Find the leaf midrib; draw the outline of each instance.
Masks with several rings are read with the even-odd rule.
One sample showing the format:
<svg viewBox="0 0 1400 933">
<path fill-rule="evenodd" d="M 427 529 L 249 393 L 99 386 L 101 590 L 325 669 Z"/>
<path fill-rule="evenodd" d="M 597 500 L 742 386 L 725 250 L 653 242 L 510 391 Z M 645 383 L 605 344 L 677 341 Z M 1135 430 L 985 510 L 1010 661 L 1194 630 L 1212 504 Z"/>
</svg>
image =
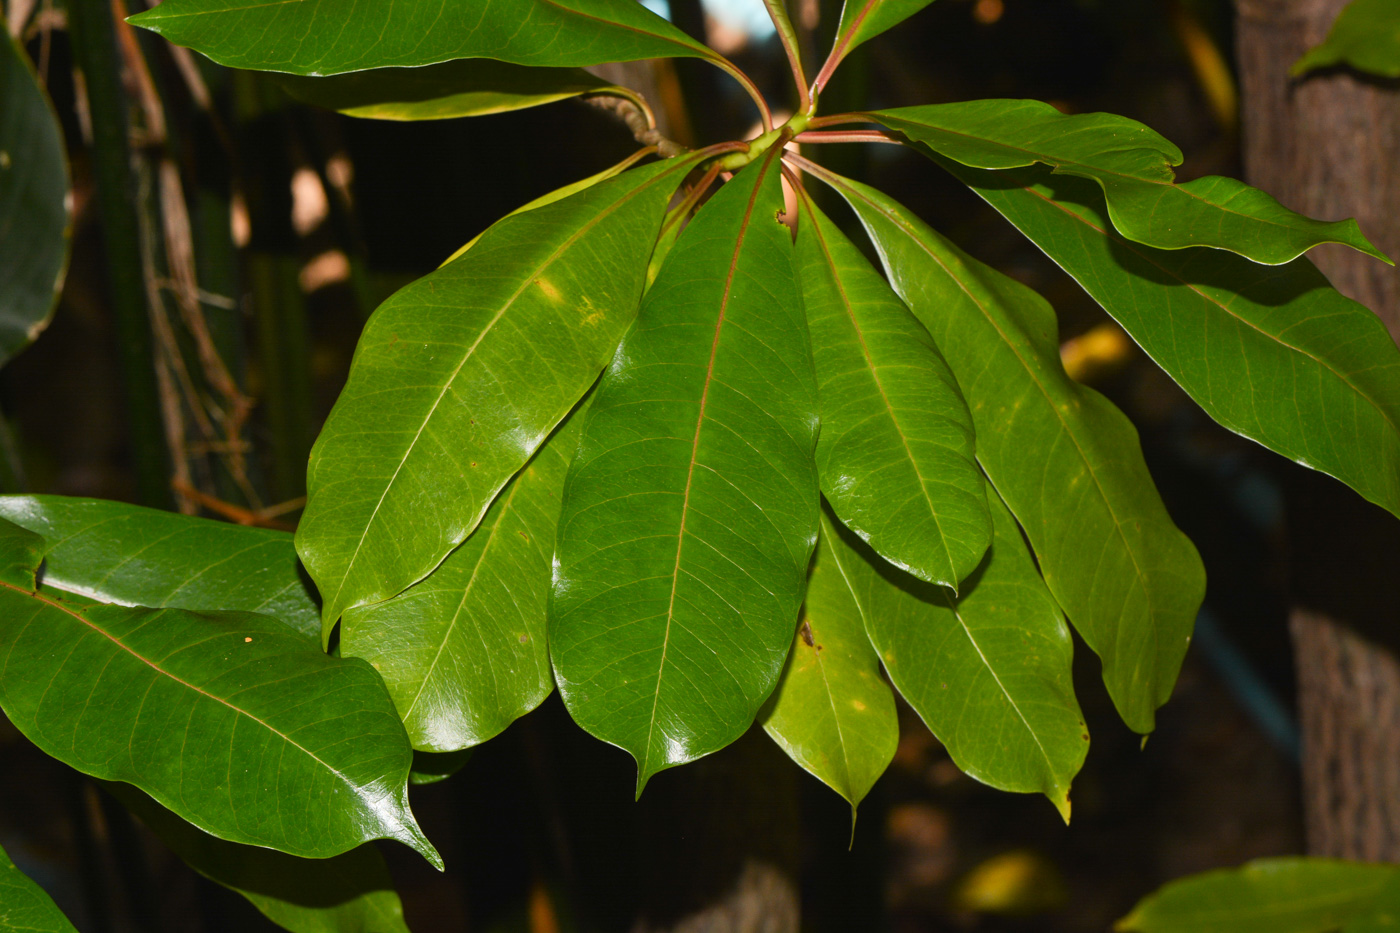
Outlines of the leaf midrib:
<svg viewBox="0 0 1400 933">
<path fill-rule="evenodd" d="M 907 458 L 919 480 L 919 489 L 934 519 L 934 524 L 938 531 L 944 557 L 947 563 L 949 576 L 955 578 L 956 574 L 952 553 L 940 517 L 926 486 L 923 473 L 909 445 L 906 433 L 883 385 L 883 381 L 875 365 L 862 328 L 855 314 L 850 296 L 840 275 L 834 258 L 819 225 L 814 222 L 812 228 L 829 268 L 843 307 L 856 334 L 867 369 L 875 383 L 886 410 L 889 414 Z M 952 579 L 951 586 L 956 590 L 958 580 Z M 815 218 L 815 214 L 809 210 L 809 217 Z"/>
<path fill-rule="evenodd" d="M 39 593 L 0 580 L 0 586 L 42 603 L 71 617 L 90 629 L 108 639 L 129 655 L 145 664 L 157 673 L 208 699 L 212 700 L 251 720 L 299 750 L 342 780 L 359 798 L 364 799 L 361 788 L 341 771 L 269 723 L 248 711 L 179 677 L 138 652 L 110 633 L 93 623 L 80 613 Z M 173 611 L 169 609 L 155 609 L 159 613 Z"/>
<path fill-rule="evenodd" d="M 651 762 L 654 735 L 662 680 L 666 666 L 670 631 L 673 620 L 694 472 L 697 463 L 698 449 L 716 359 L 740 255 L 751 225 L 752 216 L 767 173 L 771 169 L 773 156 L 778 150 L 771 150 L 758 172 L 741 221 L 729 263 L 718 313 L 697 415 L 697 422 L 689 460 L 681 510 L 681 518 L 677 535 L 676 558 L 672 574 L 672 584 L 666 617 L 662 648 L 647 735 L 642 772 L 644 777 Z"/>
<path fill-rule="evenodd" d="M 334 599 L 328 601 L 327 605 L 337 606 L 363 546 L 382 506 L 403 467 L 410 458 L 417 443 L 451 387 L 482 342 L 529 287 L 540 276 L 583 236 L 653 185 L 668 177 L 674 169 L 669 169 L 635 188 L 624 196 L 596 214 L 563 242 L 547 257 L 532 269 L 529 275 L 524 277 L 520 286 L 486 324 L 473 342 L 466 350 L 461 360 L 452 373 L 444 382 L 442 389 L 427 413 L 392 474 L 365 525 L 350 560 L 346 565 Z M 341 607 L 341 612 L 353 607 Z"/>
</svg>

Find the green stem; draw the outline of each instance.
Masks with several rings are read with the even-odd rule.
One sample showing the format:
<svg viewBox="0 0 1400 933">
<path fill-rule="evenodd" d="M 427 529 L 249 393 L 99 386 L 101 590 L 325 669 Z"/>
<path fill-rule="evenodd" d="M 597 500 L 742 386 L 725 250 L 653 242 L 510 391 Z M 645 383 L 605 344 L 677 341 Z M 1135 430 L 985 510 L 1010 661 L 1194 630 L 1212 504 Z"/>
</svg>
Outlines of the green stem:
<svg viewBox="0 0 1400 933">
<path fill-rule="evenodd" d="M 765 133 L 773 130 L 773 119 L 771 111 L 762 94 L 749 76 L 726 58 L 717 54 L 713 58 L 709 59 L 713 64 L 738 81 L 745 91 L 751 98 L 759 111 L 762 126 Z"/>
<path fill-rule="evenodd" d="M 141 240 L 132 172 L 132 155 L 128 139 L 126 103 L 110 7 L 105 0 L 73 0 L 69 5 L 69 30 L 76 63 L 84 76 L 94 141 L 93 161 L 100 213 L 106 270 L 118 341 L 118 356 L 131 448 L 140 502 L 150 506 L 167 508 L 171 505 L 169 456 L 166 449 L 154 362 L 153 343 L 142 275 Z"/>
</svg>

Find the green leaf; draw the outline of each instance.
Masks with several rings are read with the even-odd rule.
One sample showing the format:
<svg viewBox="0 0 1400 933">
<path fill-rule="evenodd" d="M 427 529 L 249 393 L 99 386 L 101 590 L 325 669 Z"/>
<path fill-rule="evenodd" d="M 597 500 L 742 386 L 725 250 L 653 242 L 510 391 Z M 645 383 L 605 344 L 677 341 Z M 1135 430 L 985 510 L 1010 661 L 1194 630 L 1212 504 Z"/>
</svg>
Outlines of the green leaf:
<svg viewBox="0 0 1400 933">
<path fill-rule="evenodd" d="M 1005 791 L 1045 793 L 1068 822 L 1070 784 L 1088 752 L 1088 733 L 1072 688 L 1072 640 L 1059 609 L 1040 577 L 1010 511 L 993 496 L 994 540 L 985 562 L 969 580 L 962 596 L 955 599 L 944 589 L 917 580 L 890 566 L 847 532 L 837 529 L 831 553 L 859 603 L 867 632 L 895 686 L 945 746 L 957 767 L 978 780 Z"/>
<path fill-rule="evenodd" d="M 1400 929 L 1400 871 L 1395 871 L 1389 880 L 1385 883 L 1369 911 L 1356 917 L 1344 927 L 1343 933 L 1394 933 Z"/>
<path fill-rule="evenodd" d="M 347 612 L 341 626 L 341 655 L 364 658 L 383 676 L 415 750 L 449 752 L 483 743 L 544 701 L 553 687 L 547 648 L 547 611 L 555 536 L 565 475 L 579 438 L 576 412 L 565 422 L 493 502 L 477 530 L 428 577 L 393 599 Z"/>
<path fill-rule="evenodd" d="M 471 758 L 474 749 L 467 748 L 452 752 L 438 753 L 415 751 L 409 781 L 410 785 L 426 785 L 440 782 L 456 774 Z"/>
<path fill-rule="evenodd" d="M 1129 916 L 1119 921 L 1115 929 L 1140 933 L 1333 933 L 1353 919 L 1371 911 L 1382 889 L 1397 876 L 1397 867 L 1318 858 L 1278 858 L 1257 860 L 1241 868 L 1213 871 L 1172 882 L 1139 903 Z"/>
<path fill-rule="evenodd" d="M 4 933 L 76 933 L 75 929 L 44 890 L 19 870 L 4 851 L 0 848 L 0 930 Z"/>
<path fill-rule="evenodd" d="M 440 866 L 440 860 L 409 812 L 406 785 L 412 751 L 381 679 L 364 661 L 328 657 L 303 635 L 267 616 L 244 612 L 201 612 L 106 605 L 75 606 L 12 582 L 14 570 L 0 584 L 0 705 L 13 724 L 44 752 L 93 777 L 133 784 L 205 831 L 229 841 L 269 847 L 303 857 L 328 858 L 374 838 L 397 838 Z M 0 520 L 0 553 L 11 555 L 36 535 Z"/>
<path fill-rule="evenodd" d="M 886 31 L 929 5 L 933 0 L 845 0 L 832 53 L 833 60 L 839 63 L 857 46 Z"/>
<path fill-rule="evenodd" d="M 671 194 L 694 160 L 677 159 L 630 171 L 557 202 L 500 220 L 468 253 L 398 292 L 374 313 L 360 338 L 349 378 L 312 451 L 308 472 L 309 501 L 296 535 L 297 549 L 323 596 L 323 639 L 345 610 L 393 597 L 431 572 L 474 529 L 491 502 L 596 379 L 637 310 L 650 252 Z"/>
<path fill-rule="evenodd" d="M 792 759 L 851 803 L 852 813 L 893 759 L 899 736 L 897 715 L 892 691 L 881 676 L 879 660 L 866 635 L 856 596 L 831 551 L 843 545 L 829 541 L 834 533 L 830 521 L 823 517 L 819 542 L 809 578 L 803 615 L 780 682 L 761 717 L 763 728 Z"/>
<path fill-rule="evenodd" d="M 1114 236 L 1105 219 L 1102 198 L 1092 185 L 1039 173 L 989 174 L 948 166 L 1069 273 L 1123 326 L 1139 345 L 1217 422 L 1303 465 L 1338 478 L 1371 501 L 1400 516 L 1400 352 L 1377 315 L 1335 291 L 1320 272 L 1305 258 L 1281 267 L 1262 267 L 1218 251 L 1161 252 Z"/>
<path fill-rule="evenodd" d="M 379 69 L 328 77 L 284 76 L 277 79 L 280 86 L 298 100 L 355 117 L 399 121 L 433 120 L 492 114 L 538 106 L 588 93 L 617 88 L 581 69 L 523 67 L 487 59 L 468 59 L 451 61 L 425 67 Z"/>
<path fill-rule="evenodd" d="M 1342 10 L 1322 44 L 1312 49 L 1293 65 L 1291 72 L 1295 77 L 1320 68 L 1344 64 L 1374 75 L 1390 78 L 1400 77 L 1400 0 L 1354 0 Z"/>
<path fill-rule="evenodd" d="M 775 219 L 783 209 L 776 148 L 719 190 L 682 233 L 594 396 L 583 427 L 583 439 L 567 479 L 557 544 L 550 626 L 551 653 L 560 692 L 574 719 L 588 732 L 631 753 L 639 764 L 638 794 L 652 774 L 717 750 L 742 735 L 778 680 L 797 621 L 809 558 L 817 535 L 818 487 L 813 455 L 817 432 L 816 389 L 788 230 Z"/>
<path fill-rule="evenodd" d="M 20 44 L 6 32 L 0 40 L 0 364 L 33 341 L 49 322 L 68 264 L 71 193 L 62 131 L 51 104 Z"/>
<path fill-rule="evenodd" d="M 44 588 L 123 605 L 200 610 L 240 610 L 267 614 L 314 638 L 320 634 L 319 611 L 309 582 L 301 572 L 290 533 L 237 525 L 110 501 L 42 495 L 38 496 L 0 496 L 0 517 L 40 535 L 49 543 L 43 573 Z"/>
<path fill-rule="evenodd" d="M 972 419 L 957 382 L 927 331 L 856 247 L 806 198 L 797 241 L 798 266 L 818 377 L 821 425 L 816 457 L 823 491 L 841 521 L 890 562 L 924 580 L 953 588 L 977 567 L 990 544 L 992 530 L 982 473 L 975 463 Z"/>
<path fill-rule="evenodd" d="M 287 0 L 269 3 L 252 0 L 169 0 L 129 19 L 131 23 L 157 32 L 174 43 L 192 48 L 221 64 L 238 68 L 308 75 L 327 75 L 389 67 L 418 67 L 462 58 L 489 58 L 521 65 L 571 67 L 663 57 L 714 57 L 714 53 L 634 0 L 499 0 L 487 3 L 451 3 L 446 0 L 401 0 L 367 7 L 352 0 Z"/>
<path fill-rule="evenodd" d="M 223 841 L 194 827 L 128 784 L 104 783 L 104 788 L 128 808 L 181 859 L 203 876 L 245 897 L 253 906 L 279 926 L 294 933 L 409 933 L 402 916 L 402 906 L 381 853 L 370 843 L 329 859 L 305 859 L 263 848 Z"/>
<path fill-rule="evenodd" d="M 969 401 L 978 440 L 978 461 L 1027 534 L 1050 590 L 1091 649 L 1102 658 L 1104 680 L 1125 723 L 1143 734 L 1154 728 L 1154 710 L 1169 698 L 1204 591 L 1204 571 L 1192 544 L 1172 523 L 1146 469 L 1133 425 L 1108 400 L 1067 377 L 1058 353 L 1057 324 L 1053 309 L 1038 294 L 966 255 L 896 202 L 876 190 L 823 172 L 856 211 L 875 243 L 896 290 L 932 333 Z"/>
<path fill-rule="evenodd" d="M 1354 219 L 1325 224 L 1292 212 L 1265 193 L 1229 177 L 1210 176 L 1175 185 L 1173 167 L 1182 161 L 1181 150 L 1152 130 L 1128 118 L 1102 113 L 1066 115 L 1047 104 L 1032 100 L 982 100 L 872 112 L 866 116 L 963 165 L 984 169 L 1008 169 L 1044 163 L 1058 173 L 1092 179 L 1104 190 L 1114 227 L 1126 238 L 1166 250 L 1204 245 L 1232 251 L 1262 263 L 1285 264 L 1320 243 L 1341 243 L 1389 262 L 1362 234 Z"/>
</svg>

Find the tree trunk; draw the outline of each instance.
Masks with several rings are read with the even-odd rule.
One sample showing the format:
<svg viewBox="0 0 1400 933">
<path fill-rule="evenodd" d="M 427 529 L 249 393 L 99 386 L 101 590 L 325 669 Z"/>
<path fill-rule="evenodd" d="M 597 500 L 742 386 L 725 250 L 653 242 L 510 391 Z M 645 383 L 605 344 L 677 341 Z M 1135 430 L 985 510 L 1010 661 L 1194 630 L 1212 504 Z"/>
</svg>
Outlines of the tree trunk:
<svg viewBox="0 0 1400 933">
<path fill-rule="evenodd" d="M 1303 732 L 1305 820 L 1312 854 L 1378 861 L 1400 861 L 1400 667 L 1394 652 L 1400 641 L 1392 631 L 1400 619 L 1400 587 L 1393 563 L 1400 552 L 1400 522 L 1329 479 L 1292 472 L 1285 481 L 1290 529 L 1290 580 L 1295 605 L 1291 622 L 1298 676 L 1298 699 Z M 1400 256 L 1400 83 L 1373 80 L 1340 68 L 1293 80 L 1287 70 L 1307 49 L 1321 42 L 1347 0 L 1238 0 L 1238 59 L 1243 91 L 1243 153 L 1247 179 L 1292 209 L 1327 220 L 1356 216 L 1364 232 L 1386 253 Z M 1394 336 L 1400 336 L 1400 274 L 1393 268 L 1340 246 L 1315 249 L 1310 256 L 1341 291 L 1378 312 Z"/>
</svg>

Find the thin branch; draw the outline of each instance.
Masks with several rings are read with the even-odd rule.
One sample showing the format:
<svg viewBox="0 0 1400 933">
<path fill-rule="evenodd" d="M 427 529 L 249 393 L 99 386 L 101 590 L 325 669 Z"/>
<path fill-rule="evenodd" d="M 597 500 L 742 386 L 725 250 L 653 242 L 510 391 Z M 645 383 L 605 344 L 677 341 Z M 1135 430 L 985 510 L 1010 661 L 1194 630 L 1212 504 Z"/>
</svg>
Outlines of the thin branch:
<svg viewBox="0 0 1400 933">
<path fill-rule="evenodd" d="M 637 141 L 646 147 L 655 147 L 660 157 L 669 158 L 686 151 L 683 145 L 662 135 L 658 130 L 654 114 L 642 96 L 627 89 L 618 87 L 582 97 L 584 103 L 613 114 L 624 123 Z"/>
<path fill-rule="evenodd" d="M 785 0 L 763 0 L 766 9 L 774 25 L 789 62 L 798 94 L 798 110 L 804 113 L 810 111 L 812 101 L 801 60 L 797 35 L 786 6 Z"/>
<path fill-rule="evenodd" d="M 822 129 L 833 126 L 845 125 L 853 123 L 868 123 L 872 122 L 868 115 L 860 113 L 844 113 L 839 114 L 815 117 L 810 120 L 807 125 L 808 130 Z"/>
</svg>

